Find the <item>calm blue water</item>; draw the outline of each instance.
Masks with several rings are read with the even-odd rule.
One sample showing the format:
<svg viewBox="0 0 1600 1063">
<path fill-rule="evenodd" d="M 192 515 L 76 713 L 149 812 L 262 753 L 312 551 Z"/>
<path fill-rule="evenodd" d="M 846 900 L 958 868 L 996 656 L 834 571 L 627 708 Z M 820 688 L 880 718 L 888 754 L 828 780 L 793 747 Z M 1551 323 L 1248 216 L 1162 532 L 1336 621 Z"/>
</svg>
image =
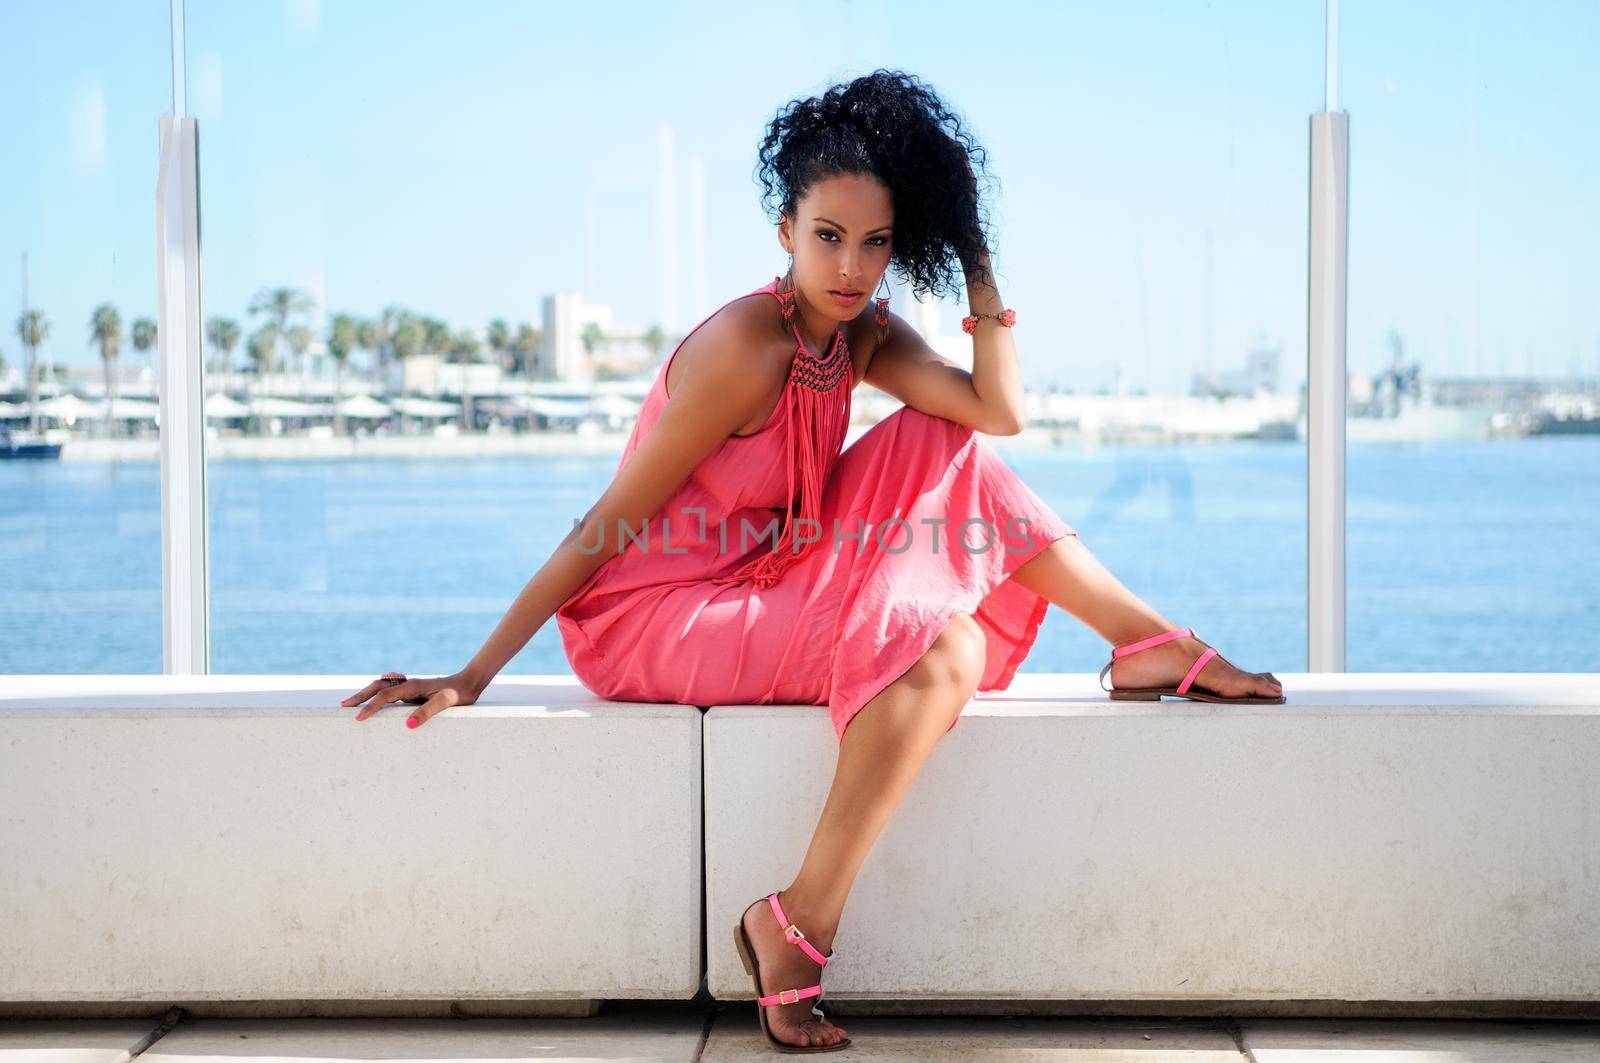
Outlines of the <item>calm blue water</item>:
<svg viewBox="0 0 1600 1063">
<path fill-rule="evenodd" d="M 604 490 L 618 459 L 610 456 L 440 460 L 216 461 L 209 467 L 213 661 L 217 673 L 448 673 L 467 663 L 576 517 Z M 1349 670 L 1355 671 L 1600 671 L 1600 437 L 1536 438 L 1459 443 L 1350 446 L 1348 473 Z M 1103 447 L 1087 451 L 1011 449 L 999 438 L 990 444 L 1073 527 L 1110 572 L 1174 623 L 1190 627 L 1242 669 L 1289 672 L 1305 670 L 1305 450 L 1297 443 Z M 158 673 L 162 670 L 159 471 L 151 462 L 105 464 L 0 462 L 0 673 Z M 1053 609 L 1023 670 L 1095 673 L 1107 658 L 1107 644 L 1067 612 Z M 568 671 L 554 622 L 539 631 L 505 670 L 514 674 Z"/>
</svg>

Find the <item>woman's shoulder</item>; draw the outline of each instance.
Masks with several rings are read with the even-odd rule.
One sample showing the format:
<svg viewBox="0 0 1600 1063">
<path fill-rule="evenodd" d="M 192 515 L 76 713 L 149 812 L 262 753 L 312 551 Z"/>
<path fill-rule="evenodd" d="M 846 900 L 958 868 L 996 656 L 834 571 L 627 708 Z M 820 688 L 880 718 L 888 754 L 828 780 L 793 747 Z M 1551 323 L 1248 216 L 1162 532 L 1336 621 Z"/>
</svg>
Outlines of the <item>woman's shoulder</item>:
<svg viewBox="0 0 1600 1063">
<path fill-rule="evenodd" d="M 746 376 L 753 372 L 760 376 L 780 380 L 786 375 L 794 352 L 794 342 L 785 345 L 777 302 L 766 291 L 756 291 L 731 301 L 720 308 L 684 339 L 668 367 L 667 392 L 676 393 L 680 381 L 688 374 L 701 367 L 714 378 L 730 372 Z"/>
</svg>

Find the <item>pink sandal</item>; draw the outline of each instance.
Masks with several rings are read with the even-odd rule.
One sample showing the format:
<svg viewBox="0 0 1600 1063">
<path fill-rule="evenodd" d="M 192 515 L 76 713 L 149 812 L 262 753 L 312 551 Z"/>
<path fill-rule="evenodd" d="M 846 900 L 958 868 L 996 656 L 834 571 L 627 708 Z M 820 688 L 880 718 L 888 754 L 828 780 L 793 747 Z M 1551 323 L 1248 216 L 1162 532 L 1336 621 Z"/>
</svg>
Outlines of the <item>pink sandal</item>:
<svg viewBox="0 0 1600 1063">
<path fill-rule="evenodd" d="M 1170 630 L 1136 642 L 1113 648 L 1112 659 L 1100 672 L 1100 688 L 1108 692 L 1112 700 L 1159 701 L 1163 694 L 1195 700 L 1226 704 L 1282 704 L 1286 701 L 1282 694 L 1272 697 L 1249 695 L 1242 697 L 1229 698 L 1194 690 L 1191 685 L 1202 669 L 1219 652 L 1208 646 L 1195 662 L 1178 687 L 1149 687 L 1116 689 L 1105 685 L 1106 676 L 1116 659 L 1182 637 L 1196 637 L 1190 628 Z"/>
<path fill-rule="evenodd" d="M 767 996 L 761 996 L 759 968 L 756 963 L 754 949 L 744 928 L 743 911 L 735 931 L 735 945 L 745 968 L 754 981 L 760 1027 L 773 1047 L 782 1052 L 822 1052 L 842 1049 L 852 1045 L 848 1036 L 833 1044 L 800 1046 L 783 1042 L 774 1036 L 767 1022 L 767 1007 L 795 1003 L 802 999 L 814 997 L 820 998 L 823 992 L 820 984 L 801 989 L 789 989 Z M 823 955 L 811 945 L 799 928 L 790 921 L 784 913 L 778 899 L 778 892 L 774 891 L 765 898 L 779 923 L 784 929 L 786 939 L 806 952 L 810 958 L 821 965 L 826 966 L 833 952 Z M 819 1017 L 823 1017 L 819 1007 L 811 1009 Z"/>
</svg>

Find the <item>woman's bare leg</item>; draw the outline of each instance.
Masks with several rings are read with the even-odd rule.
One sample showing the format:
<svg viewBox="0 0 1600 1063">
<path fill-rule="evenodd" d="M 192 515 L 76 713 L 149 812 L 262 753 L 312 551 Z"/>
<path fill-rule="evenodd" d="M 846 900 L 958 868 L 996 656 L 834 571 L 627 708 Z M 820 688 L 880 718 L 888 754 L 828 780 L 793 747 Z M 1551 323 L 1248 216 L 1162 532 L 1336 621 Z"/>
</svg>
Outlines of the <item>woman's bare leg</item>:
<svg viewBox="0 0 1600 1063">
<path fill-rule="evenodd" d="M 866 856 L 928 757 L 976 690 L 985 662 L 984 634 L 970 615 L 958 612 L 934 644 L 910 669 L 863 706 L 842 737 L 835 776 L 810 845 L 794 883 L 778 895 L 785 913 L 821 954 L 829 954 L 850 888 Z M 746 910 L 743 923 L 759 956 L 764 994 L 817 984 L 823 968 L 785 938 L 764 899 Z M 768 1008 L 768 1021 L 776 1037 L 799 1045 L 836 1043 L 847 1032 L 812 1013 L 813 999 Z"/>
<path fill-rule="evenodd" d="M 1010 578 L 1078 618 L 1115 647 L 1182 626 L 1171 622 L 1134 594 L 1112 575 L 1074 534 L 1051 544 L 1015 570 Z M 1193 637 L 1178 639 L 1116 660 L 1108 679 L 1112 687 L 1176 685 L 1208 645 Z M 1243 672 L 1219 656 L 1210 660 L 1195 679 L 1195 684 L 1227 698 L 1254 694 L 1271 697 L 1283 693 L 1275 674 Z"/>
</svg>

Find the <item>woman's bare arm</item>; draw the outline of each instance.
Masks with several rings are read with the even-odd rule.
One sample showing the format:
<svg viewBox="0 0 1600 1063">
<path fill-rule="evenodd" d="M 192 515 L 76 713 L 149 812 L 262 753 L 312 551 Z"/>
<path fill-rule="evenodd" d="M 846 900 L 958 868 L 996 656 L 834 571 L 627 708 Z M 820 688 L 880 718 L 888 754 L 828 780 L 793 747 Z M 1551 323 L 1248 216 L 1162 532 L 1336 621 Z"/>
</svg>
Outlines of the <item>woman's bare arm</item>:
<svg viewBox="0 0 1600 1063">
<path fill-rule="evenodd" d="M 756 316 L 760 303 L 732 304 L 693 334 L 695 350 L 658 419 L 619 471 L 611 484 L 528 582 L 483 647 L 461 673 L 475 697 L 560 607 L 605 561 L 616 555 L 622 525 L 635 532 L 668 501 L 695 468 L 738 428 L 760 414 L 788 371 L 788 364 L 766 355 L 761 344 L 753 341 L 766 321 Z"/>
<path fill-rule="evenodd" d="M 887 340 L 872 353 L 863 380 L 915 409 L 960 423 L 989 435 L 1014 435 L 1027 424 L 1025 393 L 1011 330 L 991 320 L 980 320 L 974 339 L 974 367 L 970 372 L 932 349 L 908 322 L 891 311 Z M 974 313 L 998 313 L 1002 308 L 997 291 L 968 270 L 968 288 Z"/>
</svg>

